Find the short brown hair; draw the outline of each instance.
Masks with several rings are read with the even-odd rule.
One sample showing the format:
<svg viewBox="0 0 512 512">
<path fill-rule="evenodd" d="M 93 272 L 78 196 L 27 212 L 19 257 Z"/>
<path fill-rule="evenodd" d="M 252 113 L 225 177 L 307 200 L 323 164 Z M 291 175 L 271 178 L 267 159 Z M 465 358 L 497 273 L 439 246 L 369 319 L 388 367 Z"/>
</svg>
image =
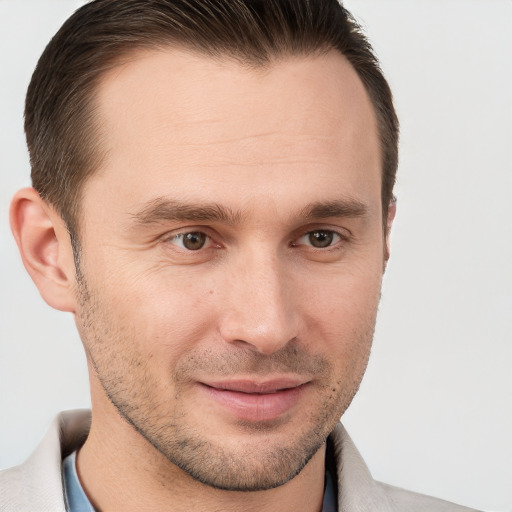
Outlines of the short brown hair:
<svg viewBox="0 0 512 512">
<path fill-rule="evenodd" d="M 97 84 L 105 72 L 115 66 L 123 56 L 137 49 L 175 45 L 193 49 L 205 55 L 231 57 L 249 65 L 264 66 L 277 56 L 310 54 L 335 49 L 345 56 L 355 69 L 371 99 L 377 116 L 382 158 L 382 204 L 384 215 L 391 200 L 398 161 L 398 122 L 393 105 L 391 92 L 370 44 L 351 14 L 336 0 L 95 0 L 78 9 L 64 24 L 47 46 L 39 60 L 28 88 L 25 110 L 25 129 L 31 162 L 33 186 L 45 200 L 55 207 L 66 223 L 71 234 L 77 234 L 80 196 L 85 181 L 102 164 L 101 142 L 95 125 L 94 98 Z"/>
</svg>

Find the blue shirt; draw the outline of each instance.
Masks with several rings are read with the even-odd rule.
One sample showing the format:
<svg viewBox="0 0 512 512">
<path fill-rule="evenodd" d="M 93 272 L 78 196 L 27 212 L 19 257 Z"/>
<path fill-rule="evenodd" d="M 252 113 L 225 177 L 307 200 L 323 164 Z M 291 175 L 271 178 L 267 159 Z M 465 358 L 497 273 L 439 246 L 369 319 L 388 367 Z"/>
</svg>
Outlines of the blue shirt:
<svg viewBox="0 0 512 512">
<path fill-rule="evenodd" d="M 66 509 L 69 512 L 96 512 L 86 495 L 79 480 L 76 470 L 76 451 L 64 459 L 63 464 L 62 471 Z M 337 512 L 337 502 L 334 490 L 334 486 L 330 472 L 326 470 L 324 498 L 322 512 Z"/>
<path fill-rule="evenodd" d="M 95 512 L 80 483 L 76 470 L 76 451 L 75 451 L 64 459 L 62 469 L 63 482 L 66 510 L 69 512 Z"/>
</svg>

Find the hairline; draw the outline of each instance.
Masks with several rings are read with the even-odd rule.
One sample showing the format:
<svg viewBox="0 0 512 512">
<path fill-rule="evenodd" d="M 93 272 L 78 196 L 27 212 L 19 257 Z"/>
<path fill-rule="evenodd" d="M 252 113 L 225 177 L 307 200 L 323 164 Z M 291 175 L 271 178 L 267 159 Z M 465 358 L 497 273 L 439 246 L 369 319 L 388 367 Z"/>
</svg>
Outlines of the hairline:
<svg viewBox="0 0 512 512">
<path fill-rule="evenodd" d="M 389 205 L 382 201 L 384 171 L 384 154 L 381 146 L 382 134 L 378 112 L 371 92 L 350 59 L 334 46 L 326 44 L 306 51 L 277 50 L 269 54 L 269 58 L 261 59 L 245 54 L 238 55 L 228 50 L 216 51 L 184 41 L 179 41 L 169 36 L 168 41 L 155 41 L 151 44 L 145 44 L 138 42 L 132 45 L 128 44 L 118 54 L 107 61 L 101 70 L 94 78 L 88 92 L 84 96 L 89 114 L 85 124 L 90 123 L 88 127 L 92 132 L 92 143 L 88 149 L 92 156 L 93 165 L 89 166 L 84 178 L 80 183 L 79 189 L 76 195 L 76 206 L 72 215 L 65 217 L 59 212 L 65 223 L 71 237 L 72 245 L 80 246 L 82 215 L 83 195 L 87 187 L 89 180 L 100 173 L 109 151 L 104 148 L 99 140 L 102 136 L 101 129 L 101 106 L 99 102 L 99 95 L 102 83 L 116 70 L 138 58 L 155 52 L 178 51 L 220 62 L 232 62 L 252 71 L 265 71 L 282 62 L 295 57 L 300 58 L 320 57 L 334 51 L 347 61 L 360 81 L 371 105 L 374 116 L 379 144 L 381 201 L 382 219 L 384 234 L 387 234 L 387 226 L 386 217 Z M 395 199 L 393 195 L 390 199 L 390 205 Z"/>
</svg>

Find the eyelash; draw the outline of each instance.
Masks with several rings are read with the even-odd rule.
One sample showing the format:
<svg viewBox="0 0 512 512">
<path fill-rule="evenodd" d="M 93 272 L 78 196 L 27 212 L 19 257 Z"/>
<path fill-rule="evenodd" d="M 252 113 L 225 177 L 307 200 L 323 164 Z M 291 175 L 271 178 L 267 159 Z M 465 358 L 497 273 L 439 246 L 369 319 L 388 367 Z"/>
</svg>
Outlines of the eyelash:
<svg viewBox="0 0 512 512">
<path fill-rule="evenodd" d="M 297 242 L 291 244 L 293 248 L 300 245 L 306 245 L 314 250 L 319 250 L 324 251 L 337 249 L 341 241 L 347 241 L 347 236 L 340 233 L 334 230 L 326 229 L 316 229 L 307 232 L 298 238 L 298 242 L 299 241 L 308 237 L 310 242 L 312 241 L 312 236 L 317 235 L 327 235 L 328 241 L 328 245 L 321 247 L 317 247 L 311 244 L 301 244 Z M 317 241 L 322 242 L 321 237 L 317 237 Z"/>
<path fill-rule="evenodd" d="M 184 246 L 183 243 L 187 235 L 203 235 L 206 239 L 205 243 L 207 243 L 209 240 L 211 244 L 213 241 L 212 237 L 203 231 L 198 230 L 194 231 L 190 230 L 192 231 L 187 231 L 175 234 L 171 237 L 165 241 L 169 242 L 174 245 L 179 245 L 173 242 L 181 240 L 182 243 L 180 248 L 185 251 L 191 253 L 200 251 L 205 248 L 202 246 L 197 249 L 190 249 Z"/>
<path fill-rule="evenodd" d="M 347 241 L 349 237 L 347 235 L 331 229 L 322 229 L 320 228 L 307 231 L 290 243 L 290 247 L 297 247 L 304 245 L 316 251 L 325 251 L 338 249 L 340 242 Z M 185 252 L 192 253 L 211 248 L 211 244 L 216 245 L 219 249 L 221 244 L 215 244 L 213 238 L 205 232 L 199 229 L 186 231 L 174 234 L 165 241 L 177 246 Z M 315 235 L 327 235 L 328 242 L 329 244 L 322 247 L 316 247 L 312 244 L 298 243 L 299 241 L 308 237 L 310 242 L 312 241 L 311 237 Z M 187 248 L 184 242 L 188 234 L 188 240 L 193 242 L 193 237 L 202 236 L 205 238 L 204 244 L 196 249 Z M 317 240 L 322 243 L 321 236 L 317 236 Z M 205 247 L 206 243 L 210 246 Z"/>
</svg>

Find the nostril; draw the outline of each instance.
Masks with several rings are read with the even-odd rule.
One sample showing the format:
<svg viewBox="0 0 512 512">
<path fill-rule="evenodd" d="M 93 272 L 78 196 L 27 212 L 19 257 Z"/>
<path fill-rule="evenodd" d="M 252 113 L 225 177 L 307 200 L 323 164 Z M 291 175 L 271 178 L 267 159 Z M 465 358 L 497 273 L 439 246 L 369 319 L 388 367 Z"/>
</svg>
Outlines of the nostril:
<svg viewBox="0 0 512 512">
<path fill-rule="evenodd" d="M 254 349 L 254 346 L 250 343 L 241 339 L 237 339 L 230 341 L 231 344 L 241 348 L 245 348 Z"/>
<path fill-rule="evenodd" d="M 223 314 L 219 319 L 219 330 L 221 337 L 224 341 L 240 348 L 248 349 L 266 355 L 274 353 L 278 351 L 296 338 L 299 334 L 300 316 L 293 298 L 287 291 L 283 290 L 282 281 L 277 282 L 277 276 L 272 287 L 268 284 L 255 290 L 251 287 L 236 289 L 230 291 L 229 303 L 231 307 L 225 309 Z"/>
</svg>

